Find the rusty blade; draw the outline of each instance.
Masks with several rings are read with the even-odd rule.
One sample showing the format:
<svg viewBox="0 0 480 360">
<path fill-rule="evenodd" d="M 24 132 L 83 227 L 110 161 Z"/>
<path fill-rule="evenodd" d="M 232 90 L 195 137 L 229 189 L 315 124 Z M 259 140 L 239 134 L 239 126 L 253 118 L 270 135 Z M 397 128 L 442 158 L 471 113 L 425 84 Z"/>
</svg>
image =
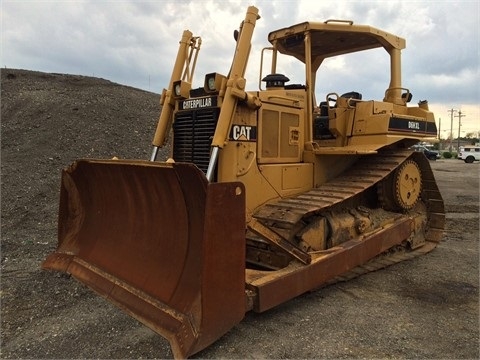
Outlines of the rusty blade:
<svg viewBox="0 0 480 360">
<path fill-rule="evenodd" d="M 217 339 L 243 318 L 245 311 L 245 194 L 243 185 L 238 183 L 209 184 L 201 171 L 192 164 L 169 164 L 139 161 L 97 160 L 79 160 L 63 173 L 60 199 L 58 249 L 45 260 L 42 267 L 68 272 L 81 281 L 169 340 L 175 357 L 184 358 L 204 348 Z"/>
</svg>

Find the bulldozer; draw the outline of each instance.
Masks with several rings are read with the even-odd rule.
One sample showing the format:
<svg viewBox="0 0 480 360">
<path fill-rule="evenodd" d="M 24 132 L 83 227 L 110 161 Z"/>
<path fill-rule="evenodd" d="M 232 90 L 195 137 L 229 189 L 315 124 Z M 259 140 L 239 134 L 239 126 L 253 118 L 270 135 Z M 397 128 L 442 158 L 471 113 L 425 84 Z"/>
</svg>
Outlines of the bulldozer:
<svg viewBox="0 0 480 360">
<path fill-rule="evenodd" d="M 269 45 L 260 51 L 258 90 L 247 90 L 245 77 L 255 25 L 260 18 L 258 8 L 250 6 L 234 35 L 235 50 L 228 74 L 208 73 L 196 88 L 193 79 L 202 40 L 187 29 L 183 31 L 169 84 L 160 95 L 161 110 L 150 159 L 79 159 L 62 171 L 60 195 L 57 249 L 43 261 L 42 267 L 68 273 L 168 340 L 175 358 L 186 358 L 209 346 L 240 322 L 248 311 L 263 312 L 302 294 L 430 252 L 441 240 L 445 221 L 444 204 L 428 160 L 424 154 L 410 150 L 411 145 L 437 136 L 435 120 L 426 100 L 410 105 L 412 94 L 401 82 L 401 52 L 406 46 L 405 39 L 373 27 L 335 19 L 320 22 L 304 22 L 268 33 Z M 317 100 L 316 76 L 326 60 L 378 48 L 386 51 L 390 65 L 390 81 L 381 100 L 364 99 L 358 90 L 340 94 L 330 90 Z M 304 82 L 293 85 L 280 68 L 281 60 L 294 65 L 304 74 Z M 161 147 L 167 147 L 169 154 L 165 159 L 157 159 Z"/>
</svg>

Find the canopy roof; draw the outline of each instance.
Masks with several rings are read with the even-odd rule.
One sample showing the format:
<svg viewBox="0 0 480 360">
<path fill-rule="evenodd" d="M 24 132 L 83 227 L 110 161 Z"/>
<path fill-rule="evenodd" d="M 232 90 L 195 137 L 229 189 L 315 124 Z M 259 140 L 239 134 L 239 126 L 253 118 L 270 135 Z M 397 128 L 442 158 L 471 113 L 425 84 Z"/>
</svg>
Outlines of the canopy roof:
<svg viewBox="0 0 480 360">
<path fill-rule="evenodd" d="M 384 31 L 365 25 L 354 25 L 352 21 L 336 20 L 328 20 L 322 23 L 316 22 L 305 22 L 285 28 L 274 31 L 269 34 L 268 39 L 277 49 L 280 53 L 293 56 L 305 63 L 305 35 L 310 33 L 311 53 L 311 57 L 312 63 L 320 64 L 324 58 L 381 47 L 385 48 L 389 53 L 391 49 L 398 49 L 400 50 L 405 48 L 405 39 Z"/>
</svg>

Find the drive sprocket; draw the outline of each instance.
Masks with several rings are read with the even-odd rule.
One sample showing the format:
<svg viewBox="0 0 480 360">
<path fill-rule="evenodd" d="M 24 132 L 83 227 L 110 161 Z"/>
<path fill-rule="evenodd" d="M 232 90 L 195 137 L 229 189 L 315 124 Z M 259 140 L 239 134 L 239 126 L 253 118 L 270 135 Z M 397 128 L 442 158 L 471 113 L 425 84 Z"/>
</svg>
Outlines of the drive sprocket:
<svg viewBox="0 0 480 360">
<path fill-rule="evenodd" d="M 407 211 L 412 209 L 416 204 L 420 198 L 422 189 L 422 177 L 420 167 L 415 161 L 410 159 L 405 161 L 397 168 L 393 174 L 385 179 L 379 184 L 378 189 L 379 200 L 383 208 L 394 211 Z"/>
</svg>

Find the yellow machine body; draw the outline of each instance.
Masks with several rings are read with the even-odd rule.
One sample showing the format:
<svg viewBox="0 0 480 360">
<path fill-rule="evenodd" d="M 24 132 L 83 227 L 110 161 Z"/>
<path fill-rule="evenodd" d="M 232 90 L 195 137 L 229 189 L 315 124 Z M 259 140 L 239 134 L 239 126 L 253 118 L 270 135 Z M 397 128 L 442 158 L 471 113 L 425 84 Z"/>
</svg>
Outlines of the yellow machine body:
<svg viewBox="0 0 480 360">
<path fill-rule="evenodd" d="M 444 225 L 444 205 L 428 161 L 423 154 L 408 150 L 413 144 L 437 136 L 436 124 L 426 101 L 410 107 L 411 92 L 401 84 L 401 51 L 405 46 L 404 39 L 375 28 L 344 21 L 306 22 L 272 32 L 267 36 L 271 45 L 262 50 L 262 68 L 267 52 L 272 56 L 268 75 L 260 73 L 258 90 L 247 90 L 245 75 L 258 9 L 250 6 L 235 36 L 236 47 L 229 75 L 207 74 L 201 87 L 192 89 L 193 75 L 202 40 L 187 30 L 183 32 L 170 82 L 161 97 L 162 110 L 153 142 L 151 160 L 78 160 L 64 171 L 61 190 L 58 249 L 44 261 L 43 267 L 68 272 L 169 340 L 175 358 L 188 357 L 212 343 L 240 321 L 247 311 L 263 311 L 320 286 L 392 264 L 432 250 L 441 239 Z M 339 95 L 332 90 L 316 101 L 316 77 L 326 59 L 382 47 L 390 58 L 390 81 L 381 100 L 365 99 L 356 91 Z M 305 74 L 304 83 L 289 85 L 287 77 L 279 72 L 279 59 L 286 56 L 295 59 Z M 172 136 L 170 158 L 157 160 L 158 151 Z"/>
</svg>

